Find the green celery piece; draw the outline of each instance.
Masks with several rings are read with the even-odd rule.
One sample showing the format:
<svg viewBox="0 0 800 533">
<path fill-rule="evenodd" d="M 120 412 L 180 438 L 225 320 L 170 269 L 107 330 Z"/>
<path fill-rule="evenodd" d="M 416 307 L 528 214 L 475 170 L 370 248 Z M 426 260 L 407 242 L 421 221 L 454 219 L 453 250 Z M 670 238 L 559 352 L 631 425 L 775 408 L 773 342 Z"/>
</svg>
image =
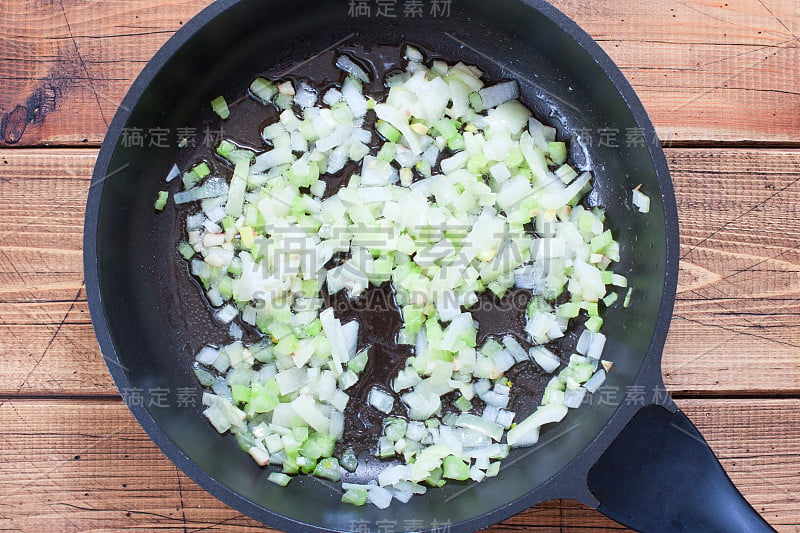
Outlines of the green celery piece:
<svg viewBox="0 0 800 533">
<path fill-rule="evenodd" d="M 607 308 L 613 305 L 617 301 L 619 297 L 617 293 L 616 292 L 612 292 L 607 295 L 607 296 L 603 298 L 603 302 Z"/>
<path fill-rule="evenodd" d="M 344 493 L 341 500 L 342 502 L 357 506 L 365 506 L 367 499 L 367 491 L 363 489 L 350 489 Z"/>
<path fill-rule="evenodd" d="M 310 459 L 317 460 L 324 457 L 330 457 L 333 455 L 335 443 L 335 439 L 326 435 L 320 434 L 315 434 L 304 441 L 300 449 L 300 453 L 304 456 Z"/>
<path fill-rule="evenodd" d="M 603 325 L 603 319 L 598 316 L 593 316 L 588 319 L 585 325 L 587 329 L 588 329 L 594 333 L 598 333 Z"/>
<path fill-rule="evenodd" d="M 451 119 L 443 118 L 434 125 L 434 129 L 443 137 L 448 141 L 454 137 L 458 134 L 458 129 L 455 121 Z"/>
<path fill-rule="evenodd" d="M 249 88 L 251 95 L 255 97 L 258 101 L 264 105 L 266 105 L 271 102 L 277 92 L 275 85 L 270 81 L 260 77 L 254 79 Z"/>
<path fill-rule="evenodd" d="M 213 110 L 218 116 L 224 120 L 228 119 L 230 116 L 230 111 L 227 102 L 223 96 L 219 96 L 211 101 L 211 105 Z"/>
<path fill-rule="evenodd" d="M 563 142 L 549 142 L 548 147 L 549 155 L 551 160 L 554 164 L 560 166 L 567 162 L 568 154 L 566 144 Z"/>
<path fill-rule="evenodd" d="M 389 123 L 382 120 L 378 120 L 376 127 L 377 132 L 386 140 L 391 143 L 398 143 L 402 139 L 402 135 L 400 131 L 395 128 Z"/>
<path fill-rule="evenodd" d="M 365 349 L 360 352 L 351 360 L 347 363 L 347 368 L 357 374 L 361 374 L 364 370 L 368 362 L 369 356 L 369 349 Z"/>
<path fill-rule="evenodd" d="M 444 458 L 443 465 L 443 477 L 460 481 L 463 481 L 469 478 L 469 466 L 465 461 L 455 456 L 451 455 Z"/>
<path fill-rule="evenodd" d="M 404 437 L 407 429 L 407 421 L 401 418 L 391 417 L 386 419 L 386 425 L 384 431 L 385 435 L 390 441 L 395 442 Z"/>
<path fill-rule="evenodd" d="M 383 144 L 377 156 L 378 160 L 385 162 L 391 162 L 395 158 L 397 151 L 397 144 L 392 142 L 388 142 Z"/>
<path fill-rule="evenodd" d="M 235 384 L 231 386 L 233 400 L 237 403 L 249 403 L 251 396 L 251 388 L 244 385 Z"/>
<path fill-rule="evenodd" d="M 591 240 L 590 248 L 593 253 L 600 253 L 606 249 L 613 241 L 613 236 L 610 229 L 605 231 L 605 232 Z"/>
<path fill-rule="evenodd" d="M 182 175 L 182 180 L 185 190 L 189 190 L 199 183 L 201 179 L 194 171 L 190 170 Z"/>
<path fill-rule="evenodd" d="M 431 472 L 431 474 L 423 481 L 428 485 L 435 488 L 439 488 L 443 487 L 446 483 L 446 481 L 443 477 L 443 472 L 442 468 L 437 468 Z"/>
<path fill-rule="evenodd" d="M 160 191 L 156 200 L 154 204 L 154 208 L 158 211 L 163 211 L 167 203 L 170 194 L 166 191 Z"/>
<path fill-rule="evenodd" d="M 217 148 L 217 154 L 226 159 L 228 159 L 231 153 L 237 150 L 237 146 L 233 143 L 227 140 L 223 140 Z"/>
<path fill-rule="evenodd" d="M 469 411 L 472 407 L 472 404 L 465 396 L 461 396 L 456 400 L 455 405 L 460 411 L 465 412 Z"/>
<path fill-rule="evenodd" d="M 190 260 L 195 254 L 193 247 L 186 242 L 181 242 L 177 248 L 178 253 L 186 260 Z"/>
<path fill-rule="evenodd" d="M 629 288 L 629 289 L 624 300 L 623 305 L 624 308 L 628 308 L 630 306 L 633 290 L 633 288 Z"/>
<path fill-rule="evenodd" d="M 454 152 L 458 152 L 466 149 L 466 144 L 462 135 L 458 134 L 452 138 L 448 142 L 448 148 Z"/>
<path fill-rule="evenodd" d="M 340 458 L 340 462 L 341 466 L 351 473 L 356 471 L 358 464 L 358 460 L 356 454 L 352 448 L 347 448 L 343 453 Z"/>
<path fill-rule="evenodd" d="M 273 411 L 279 404 L 279 397 L 276 391 L 268 383 L 264 385 L 253 384 L 248 403 L 248 410 L 254 413 L 268 413 Z M 277 381 L 275 385 L 277 388 Z"/>
<path fill-rule="evenodd" d="M 211 170 L 209 166 L 206 162 L 201 162 L 192 169 L 193 172 L 202 179 L 206 177 L 211 174 Z"/>
<path fill-rule="evenodd" d="M 288 485 L 292 478 L 284 473 L 274 472 L 269 475 L 267 479 L 271 482 L 279 486 L 284 487 Z"/>
<path fill-rule="evenodd" d="M 329 480 L 335 482 L 339 482 L 341 478 L 341 473 L 340 466 L 336 458 L 331 457 L 319 461 L 313 471 L 314 476 Z"/>
</svg>

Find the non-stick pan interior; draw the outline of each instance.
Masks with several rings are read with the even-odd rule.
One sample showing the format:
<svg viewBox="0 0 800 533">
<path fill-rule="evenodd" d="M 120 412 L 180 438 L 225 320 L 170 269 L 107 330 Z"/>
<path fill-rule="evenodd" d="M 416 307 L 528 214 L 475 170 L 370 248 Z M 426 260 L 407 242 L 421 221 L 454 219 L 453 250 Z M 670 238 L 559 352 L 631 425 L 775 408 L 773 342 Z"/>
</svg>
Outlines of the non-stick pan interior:
<svg viewBox="0 0 800 533">
<path fill-rule="evenodd" d="M 287 529 L 296 521 L 348 531 L 358 520 L 391 520 L 399 531 L 413 517 L 417 524 L 458 523 L 483 515 L 502 517 L 504 507 L 541 486 L 589 446 L 607 423 L 648 356 L 656 358 L 660 346 L 651 347 L 662 301 L 665 273 L 667 231 L 649 122 L 638 122 L 611 79 L 591 55 L 554 21 L 522 1 L 453 1 L 449 17 L 404 18 L 401 8 L 396 19 L 348 16 L 348 2 L 247 0 L 220 2 L 200 18 L 217 15 L 193 35 L 201 20 L 192 21 L 160 54 L 132 89 L 111 129 L 95 178 L 102 191 L 96 223 L 98 289 L 104 317 L 95 318 L 99 331 L 107 327 L 113 344 L 103 348 L 120 389 L 132 399 L 143 393 L 143 408 L 133 410 L 165 451 L 210 491 L 258 518 L 270 519 L 259 507 L 287 518 L 274 524 Z M 201 415 L 197 386 L 190 367 L 194 354 L 203 344 L 224 339 L 214 325 L 198 291 L 174 256 L 182 225 L 173 207 L 157 215 L 151 205 L 174 161 L 186 163 L 191 152 L 175 148 L 176 128 L 195 127 L 198 144 L 217 127 L 207 103 L 217 94 L 240 95 L 253 76 L 283 65 L 295 65 L 336 44 L 395 45 L 413 42 L 448 59 L 478 65 L 493 79 L 518 78 L 526 101 L 567 140 L 575 131 L 584 134 L 583 148 L 572 142 L 575 160 L 591 159 L 595 171 L 596 201 L 607 208 L 610 224 L 622 245 L 622 271 L 635 289 L 631 310 L 617 306 L 606 313 L 607 357 L 615 361 L 608 392 L 542 435 L 542 446 L 512 453 L 499 476 L 474 486 L 456 483 L 385 511 L 341 505 L 339 492 L 314 479 L 296 479 L 285 490 L 268 483 L 264 471 L 239 449 L 232 437 L 219 437 Z M 131 132 L 151 133 L 155 127 L 170 130 L 170 148 L 130 146 Z M 648 216 L 635 212 L 630 203 L 631 190 L 642 183 L 654 203 Z"/>
</svg>

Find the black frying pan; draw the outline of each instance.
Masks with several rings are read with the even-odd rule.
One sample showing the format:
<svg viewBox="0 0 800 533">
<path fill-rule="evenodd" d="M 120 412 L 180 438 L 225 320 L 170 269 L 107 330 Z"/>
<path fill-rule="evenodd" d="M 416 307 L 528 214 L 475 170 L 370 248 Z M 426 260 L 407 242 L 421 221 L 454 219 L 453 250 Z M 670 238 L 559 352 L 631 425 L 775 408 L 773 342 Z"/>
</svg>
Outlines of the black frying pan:
<svg viewBox="0 0 800 533">
<path fill-rule="evenodd" d="M 372 17 L 350 17 L 347 2 L 305 1 L 219 0 L 182 28 L 145 68 L 118 111 L 99 156 L 88 201 L 85 236 L 85 272 L 92 317 L 101 349 L 117 384 L 140 423 L 171 460 L 208 491 L 230 505 L 267 524 L 289 531 L 376 529 L 387 523 L 395 530 L 435 528 L 446 523 L 452 531 L 479 530 L 550 498 L 576 499 L 633 528 L 646 531 L 772 531 L 739 494 L 696 429 L 665 394 L 660 371 L 661 353 L 672 313 L 678 269 L 678 222 L 672 185 L 661 147 L 646 113 L 624 77 L 598 45 L 566 17 L 543 1 L 500 1 L 456 0 L 448 17 L 432 17 L 427 1 L 423 18 L 405 18 L 401 1 L 396 19 L 375 18 L 376 3 L 372 2 Z M 205 126 L 213 124 L 207 102 L 220 93 L 233 97 L 257 74 L 297 64 L 333 46 L 401 44 L 414 42 L 447 58 L 481 66 L 492 79 L 519 78 L 526 101 L 565 138 L 575 131 L 594 132 L 594 142 L 584 150 L 594 165 L 598 201 L 604 205 L 623 250 L 620 268 L 635 288 L 632 308 L 613 307 L 606 312 L 607 356 L 617 362 L 601 397 L 544 432 L 537 448 L 513 451 L 499 476 L 473 486 L 454 483 L 383 511 L 342 505 L 336 492 L 310 478 L 298 478 L 285 490 L 266 482 L 266 475 L 227 437 L 220 437 L 182 394 L 197 386 L 190 367 L 197 348 L 220 337 L 198 292 L 175 259 L 174 245 L 180 234 L 179 213 L 172 208 L 157 216 L 151 205 L 173 161 L 188 157 L 178 150 L 152 146 L 154 127 L 170 130 L 169 145 L 175 146 L 176 127 L 196 127 L 197 143 L 206 137 Z M 639 214 L 630 204 L 631 190 L 641 183 L 654 201 L 650 215 Z M 643 143 L 625 142 L 627 132 L 643 131 Z M 597 133 L 601 127 L 617 134 L 616 143 Z M 146 135 L 142 148 L 136 139 L 142 131 Z"/>
</svg>

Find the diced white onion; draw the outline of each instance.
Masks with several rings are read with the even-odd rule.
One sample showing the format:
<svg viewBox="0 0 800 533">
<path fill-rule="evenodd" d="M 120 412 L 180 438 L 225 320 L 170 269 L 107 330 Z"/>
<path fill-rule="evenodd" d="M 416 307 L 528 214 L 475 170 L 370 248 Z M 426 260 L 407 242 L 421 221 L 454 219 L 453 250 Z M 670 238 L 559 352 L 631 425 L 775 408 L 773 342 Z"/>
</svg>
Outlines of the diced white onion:
<svg viewBox="0 0 800 533">
<path fill-rule="evenodd" d="M 373 387 L 368 394 L 368 403 L 377 410 L 385 414 L 389 414 L 393 410 L 394 404 L 394 398 L 388 393 L 377 387 Z"/>
<path fill-rule="evenodd" d="M 336 58 L 336 66 L 340 69 L 359 80 L 365 83 L 369 83 L 370 79 L 367 73 L 354 61 L 348 55 L 342 54 Z"/>
</svg>

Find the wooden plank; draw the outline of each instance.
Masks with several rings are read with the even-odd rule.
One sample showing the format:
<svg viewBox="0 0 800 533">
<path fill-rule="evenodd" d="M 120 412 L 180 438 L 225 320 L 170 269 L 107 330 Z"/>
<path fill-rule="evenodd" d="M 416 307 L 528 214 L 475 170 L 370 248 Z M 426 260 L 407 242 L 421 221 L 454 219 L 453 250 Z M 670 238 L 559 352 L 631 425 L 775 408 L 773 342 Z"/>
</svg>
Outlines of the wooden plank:
<svg viewBox="0 0 800 533">
<path fill-rule="evenodd" d="M 680 284 L 674 319 L 665 353 L 664 374 L 669 387 L 676 392 L 706 391 L 715 393 L 760 391 L 767 394 L 796 389 L 800 386 L 800 268 L 800 178 L 797 173 L 800 158 L 798 152 L 719 150 L 670 150 L 667 155 L 674 178 L 680 215 L 682 240 Z"/>
<path fill-rule="evenodd" d="M 655 2 L 644 0 L 585 2 L 570 0 L 554 0 L 553 4 L 575 19 L 604 49 L 620 67 L 643 102 L 664 142 L 708 140 L 733 141 L 797 141 L 800 123 L 800 112 L 788 108 L 800 109 L 800 93 L 797 89 L 800 79 L 798 36 L 800 29 L 800 12 L 796 0 L 729 0 L 725 2 L 702 0 Z"/>
<path fill-rule="evenodd" d="M 676 186 L 683 233 L 683 259 L 676 313 L 665 352 L 664 370 L 669 389 L 679 393 L 707 393 L 788 394 L 800 392 L 800 274 L 800 215 L 800 190 L 796 170 L 800 164 L 800 150 L 710 150 L 671 149 L 667 151 Z M 0 351 L 17 355 L 7 360 L 0 376 L 0 393 L 110 394 L 114 391 L 92 334 L 82 282 L 81 244 L 84 204 L 95 153 L 91 150 L 0 150 L 0 167 L 4 179 L 0 181 L 0 227 L 14 229 L 0 234 Z"/>
<path fill-rule="evenodd" d="M 581 25 L 617 62 L 640 95 L 665 141 L 739 141 L 800 142 L 800 54 L 797 39 L 800 17 L 795 0 L 730 0 L 726 3 L 699 0 L 652 3 L 646 0 L 607 0 L 595 2 L 556 0 L 554 4 Z M 171 0 L 127 2 L 96 0 L 81 2 L 39 2 L 34 5 L 24 0 L 6 0 L 0 8 L 4 23 L 0 31 L 0 117 L 10 117 L 0 137 L 18 146 L 98 144 L 127 89 L 152 55 L 181 25 L 210 1 Z"/>
<path fill-rule="evenodd" d="M 255 530 L 259 525 L 208 495 L 172 465 L 142 431 L 122 403 L 66 400 L 17 401 L 0 404 L 0 437 L 4 451 L 4 461 L 0 462 L 0 492 L 3 496 L 0 528 L 27 531 L 104 531 L 126 529 L 172 531 L 208 529 L 228 532 Z M 753 401 L 725 400 L 688 400 L 680 403 L 704 434 L 738 488 L 778 531 L 796 531 L 800 524 L 797 512 L 800 498 L 795 481 L 800 463 L 800 400 L 763 400 Z M 583 505 L 566 501 L 554 501 L 535 507 L 489 530 L 495 533 L 516 531 L 523 529 L 582 532 L 595 528 L 616 529 L 620 526 Z"/>
<path fill-rule="evenodd" d="M 184 0 L 171 0 L 164 2 L 97 0 L 86 2 L 47 1 L 33 4 L 22 0 L 3 2 L 2 13 L 4 23 L 0 33 L 0 76 L 4 89 L 0 98 L 0 110 L 4 117 L 11 117 L 0 137 L 8 143 L 20 145 L 74 144 L 98 144 L 131 83 L 154 54 L 181 25 L 210 3 Z"/>
</svg>

